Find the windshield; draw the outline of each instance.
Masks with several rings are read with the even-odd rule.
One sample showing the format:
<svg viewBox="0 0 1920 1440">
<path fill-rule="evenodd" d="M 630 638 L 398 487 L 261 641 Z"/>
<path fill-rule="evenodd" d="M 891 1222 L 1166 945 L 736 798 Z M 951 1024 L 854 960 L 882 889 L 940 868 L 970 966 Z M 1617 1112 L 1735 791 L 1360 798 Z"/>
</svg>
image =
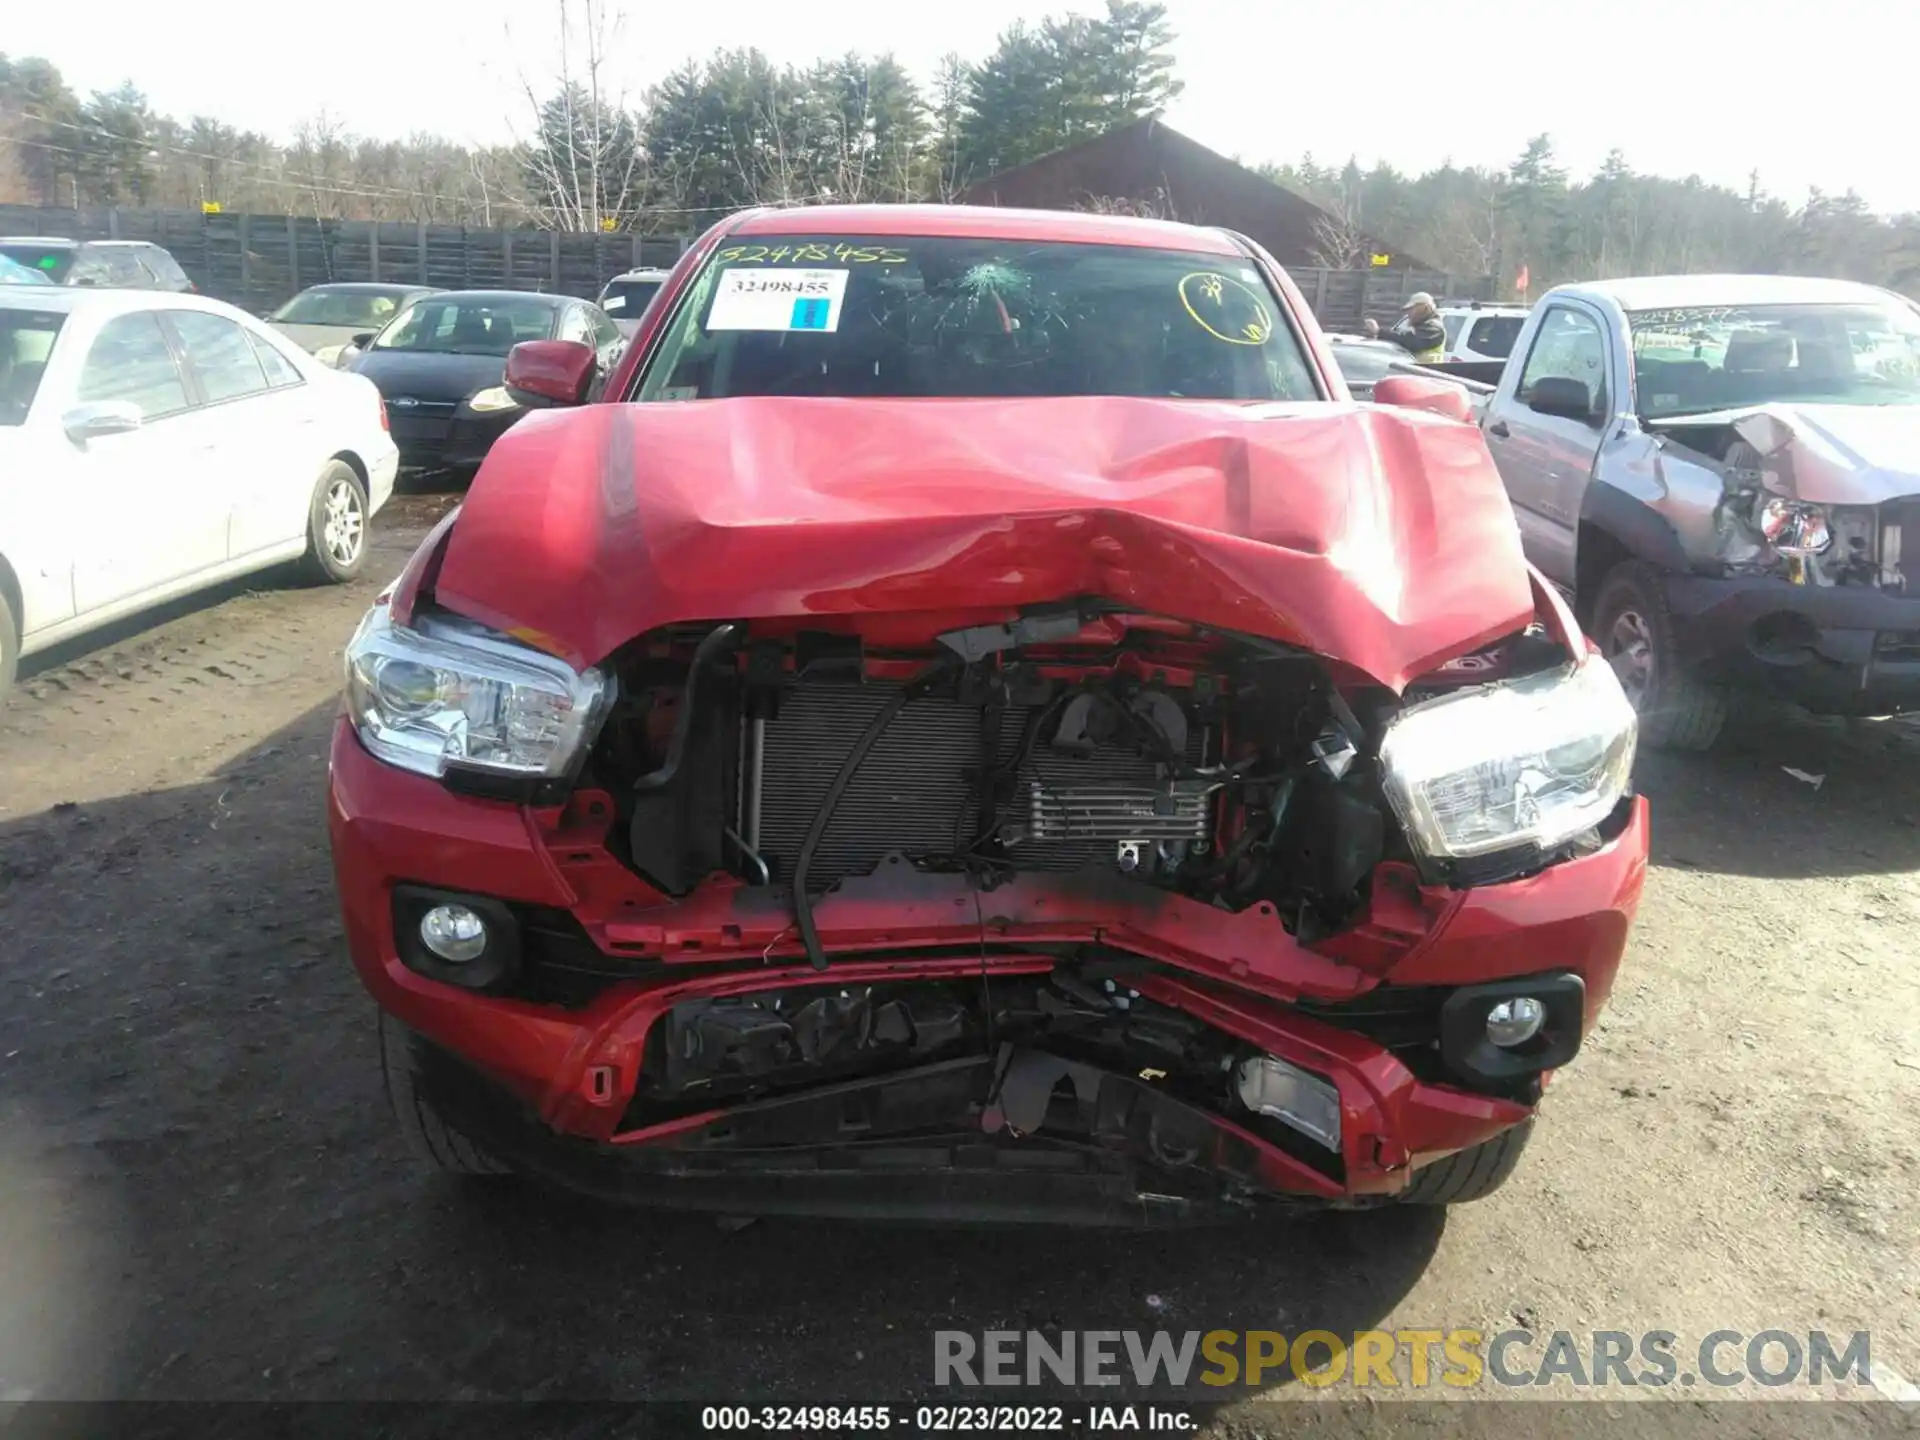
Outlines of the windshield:
<svg viewBox="0 0 1920 1440">
<path fill-rule="evenodd" d="M 640 400 L 723 398 L 752 395 L 877 397 L 1032 397 L 1106 395 L 1271 401 L 1317 399 L 1312 373 L 1275 297 L 1249 262 L 1226 256 L 1117 246 L 972 238 L 871 238 L 797 236 L 723 248 L 703 270 L 640 381 Z"/>
<path fill-rule="evenodd" d="M 64 320 L 62 313 L 0 307 L 0 426 L 19 426 L 24 422 L 37 390 L 55 339 Z"/>
<path fill-rule="evenodd" d="M 53 247 L 27 243 L 10 243 L 0 246 L 0 254 L 19 264 L 39 271 L 54 283 L 61 283 L 72 265 L 77 253 L 73 247 Z"/>
<path fill-rule="evenodd" d="M 375 292 L 333 290 L 316 287 L 297 295 L 273 313 L 269 319 L 278 323 L 352 328 L 359 331 L 377 330 L 393 318 L 400 306 L 403 297 Z"/>
<path fill-rule="evenodd" d="M 520 341 L 552 338 L 557 309 L 547 304 L 502 297 L 440 299 L 423 298 L 406 309 L 373 340 L 371 349 L 435 353 L 505 356 Z"/>
<path fill-rule="evenodd" d="M 1629 311 L 1640 414 L 1651 420 L 1778 402 L 1870 405 L 1920 403 L 1920 315 L 1892 303 L 1781 305 Z"/>
<path fill-rule="evenodd" d="M 661 285 L 661 280 L 630 280 L 618 279 L 609 283 L 599 303 L 607 314 L 617 319 L 634 320 L 640 317 Z"/>
</svg>

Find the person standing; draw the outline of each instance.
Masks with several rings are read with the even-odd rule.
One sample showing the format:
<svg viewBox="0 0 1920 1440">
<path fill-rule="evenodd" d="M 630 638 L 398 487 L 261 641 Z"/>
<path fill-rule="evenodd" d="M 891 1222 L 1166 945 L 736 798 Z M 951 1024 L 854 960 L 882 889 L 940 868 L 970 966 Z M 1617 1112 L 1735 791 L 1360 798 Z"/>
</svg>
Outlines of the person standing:
<svg viewBox="0 0 1920 1440">
<path fill-rule="evenodd" d="M 1389 341 L 1408 351 L 1412 359 L 1422 364 L 1444 361 L 1447 341 L 1445 329 L 1432 296 L 1425 292 L 1415 292 L 1405 303 L 1401 317 L 1391 329 L 1382 331 L 1377 322 L 1370 318 L 1365 321 L 1368 337 Z"/>
</svg>

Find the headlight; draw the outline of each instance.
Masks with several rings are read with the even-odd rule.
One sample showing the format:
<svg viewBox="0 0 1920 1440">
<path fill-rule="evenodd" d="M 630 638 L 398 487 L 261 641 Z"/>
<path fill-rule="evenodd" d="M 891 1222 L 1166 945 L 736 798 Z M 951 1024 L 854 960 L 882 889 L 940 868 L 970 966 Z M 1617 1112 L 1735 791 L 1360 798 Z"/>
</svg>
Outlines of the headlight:
<svg viewBox="0 0 1920 1440">
<path fill-rule="evenodd" d="M 1820 507 L 1778 497 L 1769 497 L 1758 508 L 1757 517 L 1760 530 L 1772 547 L 1782 555 L 1800 558 L 1821 554 L 1831 546 L 1832 535 L 1827 516 Z"/>
<path fill-rule="evenodd" d="M 456 768 L 509 776 L 554 777 L 567 775 L 596 733 L 612 688 L 597 669 L 576 672 L 563 662 L 472 623 L 446 617 L 420 621 L 414 630 L 394 625 L 386 603 L 370 609 L 346 651 L 346 689 L 349 712 L 363 743 L 375 757 L 401 768 L 436 777 Z"/>
<path fill-rule="evenodd" d="M 1434 858 L 1466 858 L 1529 844 L 1550 849 L 1594 827 L 1612 811 L 1627 789 L 1637 740 L 1637 719 L 1612 669 L 1596 659 L 1540 675 L 1484 686 L 1419 704 L 1403 712 L 1387 727 L 1380 754 L 1385 793 L 1414 847 Z"/>
<path fill-rule="evenodd" d="M 469 410 L 476 413 L 488 413 L 519 408 L 519 404 L 504 386 L 494 386 L 480 391 L 469 397 L 466 403 Z"/>
</svg>

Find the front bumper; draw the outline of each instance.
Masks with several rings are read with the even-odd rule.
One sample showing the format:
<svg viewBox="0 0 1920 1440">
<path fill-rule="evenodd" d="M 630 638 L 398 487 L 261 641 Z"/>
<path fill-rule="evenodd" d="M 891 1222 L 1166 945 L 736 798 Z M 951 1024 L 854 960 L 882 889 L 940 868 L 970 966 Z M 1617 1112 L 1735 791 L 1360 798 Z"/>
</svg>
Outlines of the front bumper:
<svg viewBox="0 0 1920 1440">
<path fill-rule="evenodd" d="M 701 1135 L 732 1132 L 746 1106 L 636 1125 L 631 1114 L 650 1031 L 677 1002 L 821 981 L 800 956 L 784 902 L 757 888 L 711 882 L 680 903 L 656 894 L 604 849 L 605 799 L 586 791 L 560 812 L 472 798 L 373 761 L 343 718 L 335 728 L 328 819 L 350 953 L 360 976 L 381 1007 L 471 1071 L 491 1143 L 532 1167 L 596 1192 L 679 1185 L 677 1203 L 704 1204 L 751 1171 L 777 1192 L 797 1183 L 779 1164 L 693 1146 Z M 1270 1198 L 1353 1205 L 1393 1196 L 1419 1166 L 1485 1141 L 1529 1116 L 1530 1104 L 1424 1078 L 1386 1043 L 1326 1017 L 1377 987 L 1455 987 L 1555 970 L 1581 977 L 1589 1027 L 1611 988 L 1644 878 L 1648 846 L 1645 802 L 1634 800 L 1615 835 L 1597 850 L 1524 880 L 1467 891 L 1425 891 L 1396 876 L 1377 884 L 1372 914 L 1331 946 L 1307 950 L 1260 906 L 1233 916 L 1122 881 L 1106 887 L 1036 876 L 976 897 L 963 876 L 924 875 L 902 864 L 842 885 L 814 908 L 836 984 L 1044 972 L 1056 963 L 1044 947 L 1097 944 L 1152 964 L 1135 984 L 1143 996 L 1330 1081 L 1339 1092 L 1342 1142 L 1336 1165 L 1316 1167 L 1263 1137 L 1204 1111 L 1213 1180 Z M 478 994 L 425 978 L 400 962 L 393 929 L 393 888 L 400 883 L 469 892 L 572 917 L 618 977 L 576 1008 Z M 999 1155 L 1035 1143 L 977 1134 L 933 1147 L 862 1146 L 863 1164 L 807 1167 L 829 1211 L 872 1191 L 882 1173 L 940 1194 L 943 1175 L 967 1193 L 1010 1175 L 1015 1194 L 1060 1179 L 1138 1218 L 1142 1196 L 1169 1193 L 1148 1155 L 1111 1146 L 1039 1163 Z M 1094 1088 L 1124 1096 L 1142 1088 L 1128 1076 L 1105 1076 Z M 1203 1185 L 1176 1209 L 1210 1204 Z"/>
<path fill-rule="evenodd" d="M 1893 595 L 1863 586 L 1804 586 L 1769 577 L 1726 579 L 1676 575 L 1667 577 L 1668 597 L 1683 658 L 1711 679 L 1780 696 L 1824 715 L 1877 715 L 1920 709 L 1920 598 Z"/>
<path fill-rule="evenodd" d="M 390 422 L 402 463 L 409 468 L 440 469 L 474 469 L 480 465 L 496 440 L 528 412 L 523 408 L 475 415 L 462 407 L 449 415 L 411 415 L 397 409 L 390 412 Z"/>
</svg>

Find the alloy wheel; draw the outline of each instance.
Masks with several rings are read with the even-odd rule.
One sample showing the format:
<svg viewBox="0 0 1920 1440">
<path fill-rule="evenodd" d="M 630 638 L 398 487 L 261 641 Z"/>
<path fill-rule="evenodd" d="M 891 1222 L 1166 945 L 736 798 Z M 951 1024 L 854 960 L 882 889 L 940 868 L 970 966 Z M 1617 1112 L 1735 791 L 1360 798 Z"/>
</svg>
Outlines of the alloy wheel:
<svg viewBox="0 0 1920 1440">
<path fill-rule="evenodd" d="M 364 539 L 364 516 L 357 489 L 348 479 L 340 478 L 331 485 L 326 494 L 322 541 L 334 562 L 341 567 L 350 567 L 357 561 Z"/>
</svg>

